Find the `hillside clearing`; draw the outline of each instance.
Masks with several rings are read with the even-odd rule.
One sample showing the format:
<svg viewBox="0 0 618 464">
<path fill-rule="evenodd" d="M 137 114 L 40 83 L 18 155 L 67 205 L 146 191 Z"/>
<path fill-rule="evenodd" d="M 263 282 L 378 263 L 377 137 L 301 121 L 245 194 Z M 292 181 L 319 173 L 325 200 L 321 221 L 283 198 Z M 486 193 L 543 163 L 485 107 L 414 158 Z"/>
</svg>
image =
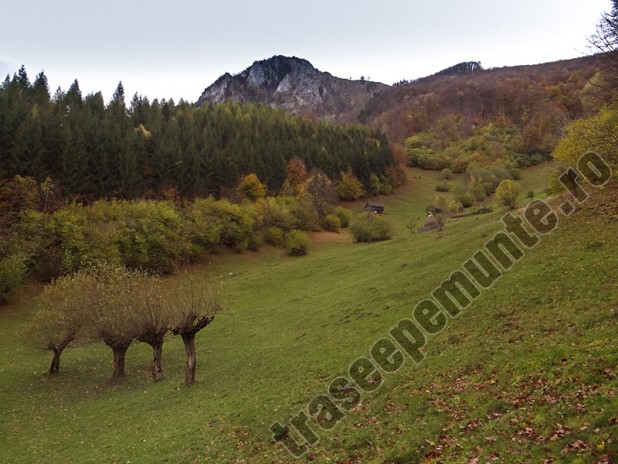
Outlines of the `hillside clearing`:
<svg viewBox="0 0 618 464">
<path fill-rule="evenodd" d="M 501 211 L 451 222 L 441 233 L 410 234 L 406 227 L 411 216 L 423 217 L 425 205 L 435 196 L 433 173 L 413 170 L 411 187 L 383 201 L 398 231 L 394 240 L 367 245 L 348 243 L 314 244 L 306 258 L 282 258 L 280 250 L 213 256 L 212 263 L 192 270 L 223 280 L 226 311 L 198 336 L 198 383 L 190 388 L 182 387 L 184 351 L 180 341 L 171 337 L 163 349 L 167 380 L 154 384 L 148 379 L 149 347 L 139 344 L 128 350 L 126 382 L 109 382 L 110 353 L 102 344 L 67 350 L 59 378 L 44 376 L 49 356 L 30 348 L 20 335 L 31 315 L 27 301 L 0 309 L 0 447 L 3 462 L 160 462 L 267 463 L 296 462 L 282 447 L 273 445 L 269 424 L 289 418 L 325 389 L 397 322 L 501 229 Z M 615 272 L 618 267 L 618 189 L 614 184 L 600 192 L 529 253 L 442 332 L 428 341 L 425 361 L 417 367 L 408 361 L 397 373 L 386 376 L 383 385 L 329 433 L 320 431 L 321 439 L 300 462 L 395 463 L 544 462 L 580 463 L 611 462 L 618 452 L 617 352 L 615 346 L 618 300 Z"/>
</svg>

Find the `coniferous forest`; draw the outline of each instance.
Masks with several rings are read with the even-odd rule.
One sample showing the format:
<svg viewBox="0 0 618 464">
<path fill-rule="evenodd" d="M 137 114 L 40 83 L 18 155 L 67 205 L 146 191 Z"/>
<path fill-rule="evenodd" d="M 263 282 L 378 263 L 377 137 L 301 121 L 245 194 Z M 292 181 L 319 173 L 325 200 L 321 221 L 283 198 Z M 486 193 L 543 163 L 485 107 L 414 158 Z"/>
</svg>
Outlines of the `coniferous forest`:
<svg viewBox="0 0 618 464">
<path fill-rule="evenodd" d="M 241 176 L 254 172 L 271 193 L 278 192 L 286 178 L 285 163 L 293 158 L 301 158 L 309 170 L 317 168 L 336 180 L 343 172 L 351 172 L 368 188 L 371 184 L 371 176 L 384 177 L 387 169 L 395 164 L 394 157 L 385 135 L 380 131 L 362 126 L 336 126 L 286 114 L 265 106 L 232 104 L 208 105 L 198 108 L 184 101 L 150 100 L 136 94 L 128 105 L 121 82 L 108 104 L 100 92 L 83 96 L 76 80 L 67 91 L 58 90 L 51 95 L 45 74 L 41 72 L 32 83 L 23 67 L 11 78 L 7 77 L 0 87 L 0 182 L 18 175 L 38 180 L 51 179 L 64 198 L 88 201 L 100 198 L 161 198 L 170 190 L 185 198 L 212 195 L 219 196 L 235 186 Z"/>
</svg>

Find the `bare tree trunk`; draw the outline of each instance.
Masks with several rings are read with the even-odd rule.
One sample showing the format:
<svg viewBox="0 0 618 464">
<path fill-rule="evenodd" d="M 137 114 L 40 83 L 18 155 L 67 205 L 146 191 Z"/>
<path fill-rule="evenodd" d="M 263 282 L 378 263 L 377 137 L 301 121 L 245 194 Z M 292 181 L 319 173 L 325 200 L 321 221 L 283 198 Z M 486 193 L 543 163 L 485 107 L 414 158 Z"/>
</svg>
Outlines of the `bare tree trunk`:
<svg viewBox="0 0 618 464">
<path fill-rule="evenodd" d="M 56 375 L 59 373 L 60 363 L 60 357 L 62 353 L 61 349 L 57 348 L 53 350 L 53 357 L 49 371 L 49 375 Z"/>
<path fill-rule="evenodd" d="M 153 351 L 152 372 L 152 376 L 154 380 L 158 381 L 164 378 L 162 366 L 162 359 L 163 339 L 155 343 L 151 344 Z"/>
<path fill-rule="evenodd" d="M 59 373 L 60 363 L 60 359 L 63 352 L 66 347 L 74 340 L 74 336 L 72 335 L 63 340 L 63 341 L 56 346 L 52 348 L 50 347 L 53 354 L 53 358 L 50 367 L 49 371 L 49 375 L 56 375 Z"/>
<path fill-rule="evenodd" d="M 194 341 L 195 337 L 195 333 L 182 333 L 181 336 L 184 343 L 186 352 L 186 367 L 185 384 L 189 385 L 193 384 L 195 380 L 196 366 L 196 358 L 195 343 Z"/>
<path fill-rule="evenodd" d="M 150 368 L 150 370 L 153 380 L 158 381 L 164 378 L 162 366 L 162 354 L 164 339 L 167 329 L 163 330 L 155 331 L 147 331 L 141 334 L 137 339 L 142 342 L 146 343 L 151 346 L 153 353 L 153 359 Z"/>
<path fill-rule="evenodd" d="M 174 327 L 170 330 L 176 335 L 180 335 L 185 346 L 186 354 L 186 367 L 185 384 L 190 385 L 195 382 L 196 362 L 195 337 L 197 333 L 211 323 L 214 319 L 214 315 L 208 315 L 197 317 L 194 315 L 185 319 L 180 327 Z"/>
<path fill-rule="evenodd" d="M 112 347 L 114 360 L 113 363 L 113 373 L 112 378 L 115 379 L 121 378 L 125 376 L 125 363 L 126 351 L 128 350 L 128 346 L 116 346 Z"/>
</svg>

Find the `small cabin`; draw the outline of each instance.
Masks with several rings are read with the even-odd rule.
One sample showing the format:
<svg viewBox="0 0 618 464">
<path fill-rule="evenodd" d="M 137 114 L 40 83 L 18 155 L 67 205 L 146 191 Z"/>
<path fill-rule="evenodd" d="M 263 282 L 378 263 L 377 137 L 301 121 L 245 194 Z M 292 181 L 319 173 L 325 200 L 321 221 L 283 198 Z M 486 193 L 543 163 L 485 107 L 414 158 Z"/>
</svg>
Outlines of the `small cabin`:
<svg viewBox="0 0 618 464">
<path fill-rule="evenodd" d="M 384 206 L 383 204 L 375 203 L 371 203 L 367 202 L 365 205 L 364 210 L 371 213 L 379 214 L 383 214 L 384 210 Z"/>
</svg>

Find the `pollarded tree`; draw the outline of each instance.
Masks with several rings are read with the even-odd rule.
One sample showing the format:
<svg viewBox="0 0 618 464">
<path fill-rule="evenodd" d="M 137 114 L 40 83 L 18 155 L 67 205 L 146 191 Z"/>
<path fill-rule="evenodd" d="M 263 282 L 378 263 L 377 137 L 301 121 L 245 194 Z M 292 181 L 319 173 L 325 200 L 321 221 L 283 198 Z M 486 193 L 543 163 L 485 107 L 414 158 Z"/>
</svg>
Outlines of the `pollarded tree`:
<svg viewBox="0 0 618 464">
<path fill-rule="evenodd" d="M 168 303 L 173 312 L 173 322 L 170 329 L 174 335 L 181 335 L 186 351 L 186 361 L 185 384 L 189 385 L 195 382 L 196 363 L 195 336 L 213 321 L 216 315 L 221 309 L 221 292 L 219 286 L 211 283 L 199 282 L 189 277 L 180 284 L 175 284 L 174 288 L 169 290 Z"/>
<path fill-rule="evenodd" d="M 61 277 L 46 286 L 42 294 L 38 299 L 37 304 L 38 308 L 33 325 L 30 329 L 30 334 L 42 348 L 53 352 L 53 357 L 49 371 L 50 376 L 59 373 L 61 355 L 67 346 L 76 340 L 78 334 L 82 329 L 86 320 L 86 312 L 93 303 L 94 290 L 94 281 L 91 275 L 81 272 L 70 276 Z"/>
<path fill-rule="evenodd" d="M 162 283 L 161 278 L 141 272 L 134 272 L 133 275 L 136 282 L 134 294 L 137 307 L 135 313 L 135 320 L 138 327 L 138 331 L 137 340 L 146 343 L 152 347 L 153 352 L 152 369 L 151 373 L 154 380 L 163 380 L 162 357 L 163 343 L 172 321 L 170 309 L 163 299 Z"/>
<path fill-rule="evenodd" d="M 92 305 L 88 324 L 93 336 L 99 339 L 113 350 L 113 373 L 112 378 L 117 379 L 125 376 L 125 364 L 126 352 L 135 339 L 140 335 L 140 326 L 136 315 L 138 307 L 137 301 L 138 297 L 138 288 L 134 273 L 124 268 L 100 267 L 91 272 L 96 281 L 94 292 L 96 298 Z"/>
</svg>

